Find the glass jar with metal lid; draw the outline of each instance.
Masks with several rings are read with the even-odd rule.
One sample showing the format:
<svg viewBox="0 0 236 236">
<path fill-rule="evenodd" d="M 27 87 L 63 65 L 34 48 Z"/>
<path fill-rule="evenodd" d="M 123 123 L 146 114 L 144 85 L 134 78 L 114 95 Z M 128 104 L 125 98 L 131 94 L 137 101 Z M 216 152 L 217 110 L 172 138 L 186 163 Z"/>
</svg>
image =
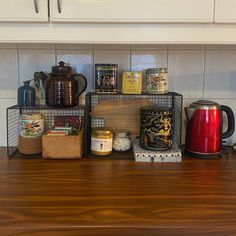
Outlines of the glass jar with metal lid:
<svg viewBox="0 0 236 236">
<path fill-rule="evenodd" d="M 96 128 L 92 128 L 91 135 L 91 153 L 95 155 L 102 156 L 110 155 L 112 152 L 113 134 L 112 130 L 108 128 L 104 127 L 94 127 Z"/>
<path fill-rule="evenodd" d="M 118 65 L 116 64 L 95 64 L 95 91 L 101 93 L 117 93 L 118 74 Z"/>
<path fill-rule="evenodd" d="M 146 92 L 150 94 L 163 94 L 168 93 L 168 87 L 169 83 L 168 72 L 167 68 L 163 67 L 164 68 L 148 68 L 146 71 Z"/>
</svg>

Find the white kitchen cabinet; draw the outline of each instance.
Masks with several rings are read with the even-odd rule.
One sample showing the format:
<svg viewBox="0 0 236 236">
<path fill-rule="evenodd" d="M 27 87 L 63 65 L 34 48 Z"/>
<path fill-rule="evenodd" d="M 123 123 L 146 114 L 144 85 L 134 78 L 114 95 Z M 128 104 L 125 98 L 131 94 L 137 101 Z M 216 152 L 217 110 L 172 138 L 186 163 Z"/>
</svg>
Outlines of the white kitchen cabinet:
<svg viewBox="0 0 236 236">
<path fill-rule="evenodd" d="M 236 0 L 215 0 L 215 16 L 214 21 L 217 23 L 236 23 Z"/>
<path fill-rule="evenodd" d="M 48 0 L 1 0 L 0 13 L 0 22 L 47 22 L 48 20 Z"/>
<path fill-rule="evenodd" d="M 189 22 L 206 23 L 213 22 L 214 8 L 214 0 L 50 0 L 50 20 L 53 22 L 122 22 L 177 22 Z"/>
</svg>

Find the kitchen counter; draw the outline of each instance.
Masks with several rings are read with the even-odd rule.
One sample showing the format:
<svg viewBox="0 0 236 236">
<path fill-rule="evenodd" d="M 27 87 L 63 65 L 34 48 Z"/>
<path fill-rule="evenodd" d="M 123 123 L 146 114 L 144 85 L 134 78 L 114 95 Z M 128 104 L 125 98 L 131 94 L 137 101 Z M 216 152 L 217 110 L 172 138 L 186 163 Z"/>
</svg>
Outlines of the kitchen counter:
<svg viewBox="0 0 236 236">
<path fill-rule="evenodd" d="M 208 235 L 236 235 L 236 154 L 230 154 L 214 160 L 197 159 L 184 156 L 182 163 L 137 163 L 129 159 L 103 159 L 63 160 L 53 160 L 13 158 L 9 159 L 6 156 L 6 150 L 2 148 L 0 152 L 0 235 L 28 235 L 32 236 L 39 235 L 91 235 L 101 235 L 105 236 L 112 235 Z"/>
</svg>

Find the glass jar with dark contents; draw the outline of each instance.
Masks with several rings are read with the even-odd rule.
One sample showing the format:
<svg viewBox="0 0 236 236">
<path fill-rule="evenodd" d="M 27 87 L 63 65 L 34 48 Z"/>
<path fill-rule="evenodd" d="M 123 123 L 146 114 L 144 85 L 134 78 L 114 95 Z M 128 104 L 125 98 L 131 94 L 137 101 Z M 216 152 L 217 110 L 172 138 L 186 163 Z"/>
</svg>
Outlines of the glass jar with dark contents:
<svg viewBox="0 0 236 236">
<path fill-rule="evenodd" d="M 99 93 L 117 93 L 118 74 L 118 65 L 116 64 L 95 64 L 95 91 Z"/>
</svg>

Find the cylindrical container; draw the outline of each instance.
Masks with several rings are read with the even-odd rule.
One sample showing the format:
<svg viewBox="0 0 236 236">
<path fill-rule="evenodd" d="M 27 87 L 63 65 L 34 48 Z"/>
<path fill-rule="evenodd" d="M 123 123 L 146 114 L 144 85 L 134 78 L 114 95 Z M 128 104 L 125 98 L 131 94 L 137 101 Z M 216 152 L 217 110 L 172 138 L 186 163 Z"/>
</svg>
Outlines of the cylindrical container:
<svg viewBox="0 0 236 236">
<path fill-rule="evenodd" d="M 166 150 L 172 147 L 172 133 L 173 127 L 172 108 L 152 106 L 148 106 L 150 107 L 142 107 L 140 110 L 141 114 L 140 121 L 141 122 L 140 129 L 140 144 L 141 148 L 151 150 Z"/>
<path fill-rule="evenodd" d="M 32 138 L 27 138 L 20 136 L 19 137 L 18 149 L 21 154 L 31 155 L 38 154 L 42 152 L 42 136 L 40 136 Z"/>
<path fill-rule="evenodd" d="M 163 94 L 168 93 L 168 87 L 169 83 L 168 72 L 167 68 L 150 68 L 146 70 L 146 92 L 150 94 Z"/>
<path fill-rule="evenodd" d="M 42 135 L 44 130 L 44 120 L 42 117 L 41 113 L 24 113 L 20 115 L 20 135 L 23 137 L 27 138 L 31 138 L 38 137 Z"/>
<path fill-rule="evenodd" d="M 131 141 L 128 135 L 128 131 L 124 130 L 119 130 L 114 133 L 113 148 L 114 150 L 119 152 L 128 151 L 131 147 Z"/>
<path fill-rule="evenodd" d="M 117 93 L 118 74 L 118 65 L 116 64 L 95 64 L 95 91 L 99 93 Z"/>
<path fill-rule="evenodd" d="M 36 101 L 35 93 L 35 89 L 31 86 L 30 85 L 30 81 L 24 81 L 24 85 L 18 88 L 17 95 L 17 102 L 18 106 L 35 106 L 35 99 Z"/>
<path fill-rule="evenodd" d="M 91 153 L 95 155 L 102 156 L 110 155 L 112 152 L 113 134 L 112 130 L 108 128 L 102 127 L 95 127 L 97 128 L 92 128 L 91 135 Z"/>
</svg>

